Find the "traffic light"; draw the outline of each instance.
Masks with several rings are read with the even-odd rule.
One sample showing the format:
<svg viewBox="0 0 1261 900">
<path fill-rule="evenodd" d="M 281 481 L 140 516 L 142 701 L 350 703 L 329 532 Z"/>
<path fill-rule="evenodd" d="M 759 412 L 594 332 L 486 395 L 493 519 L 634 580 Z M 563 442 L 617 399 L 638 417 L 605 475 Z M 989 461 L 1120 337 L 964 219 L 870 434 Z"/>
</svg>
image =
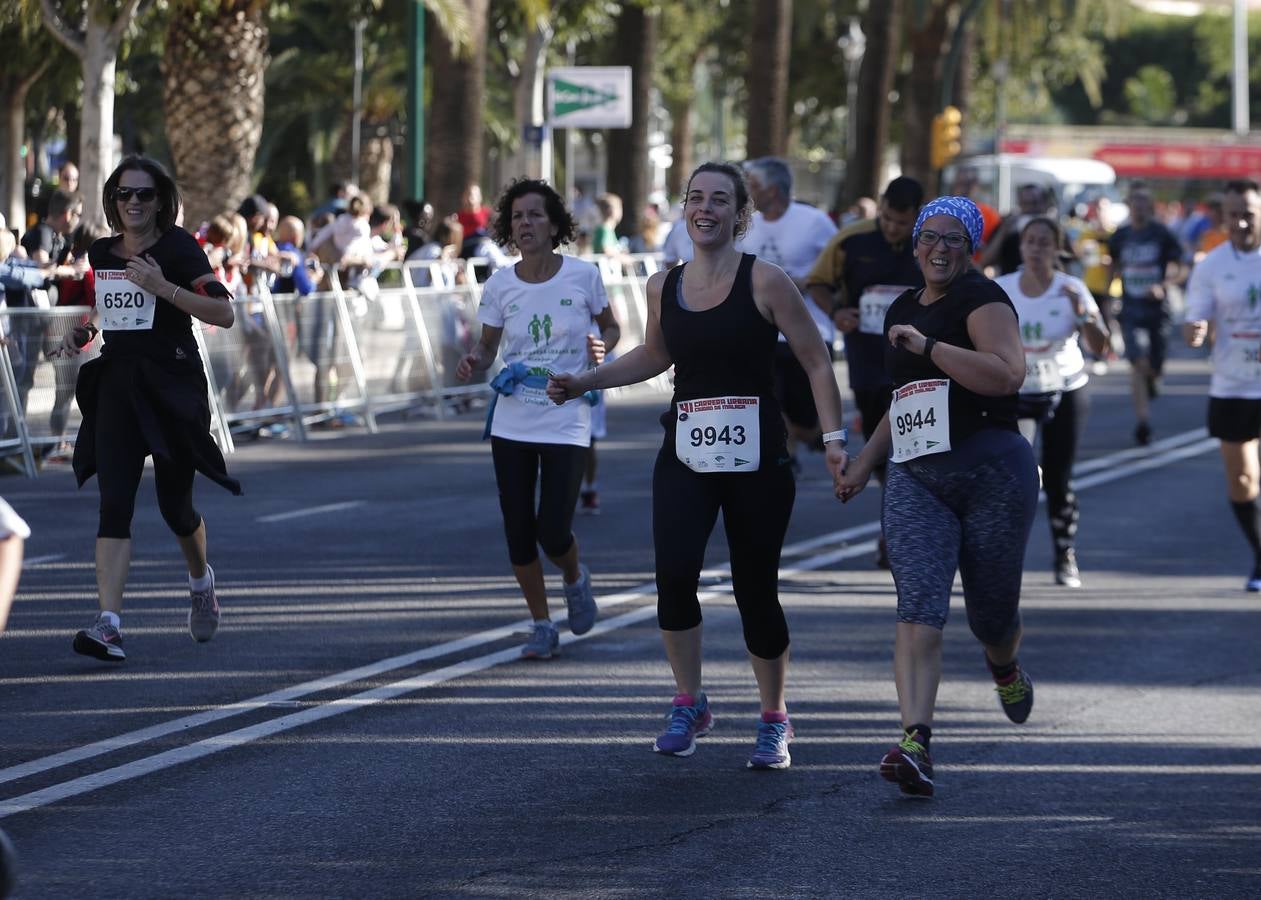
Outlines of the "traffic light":
<svg viewBox="0 0 1261 900">
<path fill-rule="evenodd" d="M 940 170 L 961 151 L 961 130 L 962 112 L 954 106 L 947 106 L 932 119 L 931 152 L 931 161 L 933 169 Z"/>
</svg>

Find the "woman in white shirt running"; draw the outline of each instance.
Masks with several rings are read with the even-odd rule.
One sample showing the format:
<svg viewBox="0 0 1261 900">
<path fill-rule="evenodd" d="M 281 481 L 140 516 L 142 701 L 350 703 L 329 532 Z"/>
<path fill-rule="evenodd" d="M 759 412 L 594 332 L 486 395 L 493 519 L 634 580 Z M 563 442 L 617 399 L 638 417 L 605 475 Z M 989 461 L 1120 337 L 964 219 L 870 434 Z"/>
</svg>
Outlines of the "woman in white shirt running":
<svg viewBox="0 0 1261 900">
<path fill-rule="evenodd" d="M 459 363 L 455 374 L 462 382 L 491 365 L 501 351 L 504 367 L 490 383 L 497 393 L 486 420 L 512 568 L 534 621 L 532 634 L 521 655 L 529 659 L 548 659 L 558 653 L 559 634 L 551 619 L 538 547 L 562 570 L 570 631 L 581 636 L 593 626 L 597 613 L 588 568 L 580 562 L 577 542 L 571 528 L 591 436 L 590 407 L 586 402 L 558 408 L 546 396 L 547 378 L 554 374 L 578 374 L 599 363 L 620 338 L 620 329 L 609 305 L 598 267 L 557 252 L 558 247 L 574 240 L 575 222 L 557 192 L 544 181 L 521 179 L 510 184 L 496 204 L 490 235 L 500 245 L 515 247 L 521 258 L 517 264 L 497 270 L 484 285 L 478 316 L 483 328 L 478 343 Z M 599 337 L 588 333 L 593 320 L 600 329 Z"/>
<path fill-rule="evenodd" d="M 1088 372 L 1079 342 L 1083 339 L 1092 353 L 1101 354 L 1106 347 L 1108 334 L 1096 302 L 1084 283 L 1056 268 L 1062 232 L 1055 220 L 1037 216 L 1023 226 L 1020 242 L 1022 268 L 996 280 L 1014 303 L 1019 319 L 1027 373 L 1019 394 L 1018 415 L 1022 434 L 1034 444 L 1040 426 L 1042 431 L 1041 468 L 1055 555 L 1055 576 L 1057 584 L 1075 588 L 1082 586 L 1074 549 L 1080 509 L 1070 484 L 1076 451 L 1089 411 Z"/>
</svg>

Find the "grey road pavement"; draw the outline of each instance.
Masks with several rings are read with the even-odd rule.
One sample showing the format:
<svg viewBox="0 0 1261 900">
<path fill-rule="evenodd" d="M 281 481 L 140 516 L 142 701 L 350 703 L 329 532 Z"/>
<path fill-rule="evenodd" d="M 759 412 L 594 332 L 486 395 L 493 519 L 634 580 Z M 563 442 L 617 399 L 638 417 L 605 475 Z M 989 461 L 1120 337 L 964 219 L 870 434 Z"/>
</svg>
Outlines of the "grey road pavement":
<svg viewBox="0 0 1261 900">
<path fill-rule="evenodd" d="M 934 740 L 938 796 L 931 802 L 904 800 L 875 771 L 899 727 L 891 666 L 895 598 L 890 576 L 872 565 L 880 496 L 871 488 L 845 507 L 834 500 L 818 455 L 802 477 L 782 571 L 782 597 L 793 633 L 789 702 L 797 733 L 789 771 L 746 771 L 759 708 L 734 605 L 725 587 L 726 547 L 717 528 L 707 562 L 705 679 L 718 725 L 688 760 L 651 753 L 673 690 L 653 614 L 650 478 L 664 397 L 636 392 L 615 400 L 601 454 L 602 516 L 578 518 L 575 529 L 603 606 L 600 625 L 544 664 L 516 660 L 527 616 L 507 563 L 489 455 L 476 417 L 390 423 L 378 434 L 245 444 L 229 463 L 248 491 L 241 499 L 199 482 L 225 614 L 220 635 L 201 646 L 186 635 L 187 593 L 176 547 L 157 515 L 150 480 L 142 487 L 124 621 L 128 661 L 115 667 L 72 654 L 71 636 L 94 617 L 95 489 L 75 490 L 68 470 L 0 480 L 0 491 L 33 525 L 18 602 L 0 646 L 0 822 L 21 855 L 17 897 L 609 897 L 1213 897 L 1261 895 L 1261 599 L 1242 590 L 1249 559 L 1226 502 L 1218 454 L 1202 430 L 1207 371 L 1202 360 L 1177 359 L 1155 408 L 1156 443 L 1135 449 L 1125 379 L 1118 371 L 1096 379 L 1080 474 L 1082 591 L 1054 586 L 1044 518 L 1026 552 L 1024 662 L 1038 686 L 1034 716 L 1022 727 L 1004 719 L 958 603 L 952 611 Z M 551 575 L 557 617 L 563 616 L 558 577 Z"/>
</svg>

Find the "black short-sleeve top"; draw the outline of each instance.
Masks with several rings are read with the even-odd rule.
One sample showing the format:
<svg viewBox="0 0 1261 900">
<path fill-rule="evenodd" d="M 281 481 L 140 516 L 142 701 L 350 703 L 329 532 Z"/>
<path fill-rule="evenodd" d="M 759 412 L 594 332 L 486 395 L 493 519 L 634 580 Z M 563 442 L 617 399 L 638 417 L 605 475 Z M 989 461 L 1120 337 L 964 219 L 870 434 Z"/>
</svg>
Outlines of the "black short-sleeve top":
<svg viewBox="0 0 1261 900">
<path fill-rule="evenodd" d="M 896 324 L 912 325 L 923 334 L 940 342 L 975 350 L 967 329 L 967 317 L 977 309 L 991 303 L 1004 304 L 1016 316 L 1014 305 L 1004 291 L 992 280 L 973 269 L 962 275 L 950 284 L 945 294 L 932 304 L 921 305 L 922 290 L 907 291 L 897 298 L 888 310 L 884 324 L 885 335 Z M 968 437 L 986 428 L 996 428 L 1011 431 L 1017 431 L 1017 393 L 997 397 L 978 394 L 952 380 L 949 388 L 950 434 L 952 447 L 960 447 Z M 927 357 L 886 341 L 884 360 L 895 389 L 918 380 L 950 378 Z"/>
<path fill-rule="evenodd" d="M 168 298 L 158 297 L 152 327 L 145 330 L 104 330 L 103 355 L 137 354 L 158 358 L 166 357 L 180 350 L 190 358 L 196 358 L 197 352 L 191 316 L 170 303 Z M 193 291 L 193 281 L 213 272 L 204 251 L 194 237 L 180 227 L 172 227 L 141 254 L 151 256 L 161 269 L 166 280 L 186 290 Z M 89 249 L 89 261 L 96 277 L 97 305 L 101 309 L 111 283 L 118 284 L 118 278 L 102 277 L 102 273 L 118 273 L 126 270 L 127 259 L 114 253 L 121 247 L 122 235 L 116 235 L 95 241 Z"/>
</svg>

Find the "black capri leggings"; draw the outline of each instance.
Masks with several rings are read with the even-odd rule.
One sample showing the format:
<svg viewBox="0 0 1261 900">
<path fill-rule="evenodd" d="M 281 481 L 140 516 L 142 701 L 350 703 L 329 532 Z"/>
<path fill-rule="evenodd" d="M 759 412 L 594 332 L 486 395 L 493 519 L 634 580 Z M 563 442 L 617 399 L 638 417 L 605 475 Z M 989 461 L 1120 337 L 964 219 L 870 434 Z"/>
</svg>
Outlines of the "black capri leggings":
<svg viewBox="0 0 1261 900">
<path fill-rule="evenodd" d="M 135 398 L 128 389 L 112 389 L 107 379 L 98 392 L 95 435 L 97 475 L 100 498 L 98 538 L 129 539 L 136 498 L 143 473 L 145 459 L 150 453 L 135 412 Z M 189 536 L 197 530 L 203 519 L 193 506 L 192 491 L 195 469 L 190 460 L 177 461 L 154 455 L 155 485 L 160 513 L 168 526 L 179 538 Z"/>
<path fill-rule="evenodd" d="M 1077 498 L 1070 485 L 1077 448 L 1087 420 L 1090 406 L 1088 388 L 1082 388 L 1064 392 L 1050 419 L 1041 426 L 1042 436 L 1041 458 L 1043 486 L 1047 497 L 1047 509 L 1053 540 L 1058 551 L 1074 547 L 1078 527 L 1079 509 Z"/>
<path fill-rule="evenodd" d="M 587 448 L 573 445 L 523 442 L 495 437 L 491 437 L 492 455 L 510 560 L 514 566 L 526 566 L 538 559 L 538 545 L 552 559 L 562 557 L 573 545 L 572 524 L 585 464 Z M 539 489 L 537 512 L 535 507 L 536 485 Z"/>
<path fill-rule="evenodd" d="M 701 475 L 681 464 L 671 447 L 663 447 L 656 461 L 653 486 L 653 517 L 659 628 L 676 632 L 700 625 L 702 618 L 697 589 L 708 540 L 721 509 L 729 548 L 734 596 L 741 616 L 744 637 L 749 653 L 764 659 L 777 659 L 789 646 L 788 626 L 778 598 L 778 571 L 781 551 L 795 497 L 795 484 L 788 466 L 765 464 L 755 473 Z"/>
</svg>

